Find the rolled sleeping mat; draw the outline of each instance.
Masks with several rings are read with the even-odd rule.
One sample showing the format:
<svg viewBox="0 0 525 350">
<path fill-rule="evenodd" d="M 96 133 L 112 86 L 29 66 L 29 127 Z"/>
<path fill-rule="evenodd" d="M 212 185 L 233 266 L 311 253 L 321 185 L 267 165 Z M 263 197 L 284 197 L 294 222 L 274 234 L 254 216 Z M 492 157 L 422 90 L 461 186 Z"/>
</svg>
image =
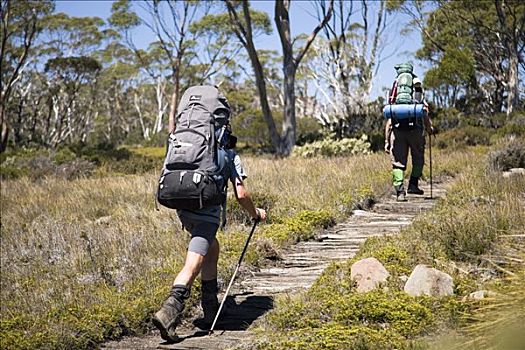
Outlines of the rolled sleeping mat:
<svg viewBox="0 0 525 350">
<path fill-rule="evenodd" d="M 415 118 L 422 118 L 426 115 L 426 111 L 424 109 L 424 104 L 389 104 L 384 107 L 383 112 L 384 118 L 388 119 L 392 118 L 400 120 L 400 119 Z"/>
</svg>

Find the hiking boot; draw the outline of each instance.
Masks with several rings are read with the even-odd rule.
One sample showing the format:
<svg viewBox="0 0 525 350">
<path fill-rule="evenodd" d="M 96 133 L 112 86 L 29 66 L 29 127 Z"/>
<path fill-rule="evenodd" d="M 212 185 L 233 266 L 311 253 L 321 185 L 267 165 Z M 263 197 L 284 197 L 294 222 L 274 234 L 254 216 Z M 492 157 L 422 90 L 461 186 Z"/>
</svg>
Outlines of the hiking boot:
<svg viewBox="0 0 525 350">
<path fill-rule="evenodd" d="M 410 179 L 408 188 L 407 193 L 412 194 L 423 195 L 424 193 L 424 191 L 418 187 L 418 182 L 419 178 L 411 177 Z"/>
<path fill-rule="evenodd" d="M 175 342 L 179 339 L 175 331 L 176 327 L 180 324 L 182 312 L 184 308 L 184 302 L 190 295 L 190 290 L 185 286 L 181 285 L 177 285 L 172 287 L 170 294 L 160 309 L 154 316 L 152 319 L 152 323 L 161 332 L 161 338 L 168 342 Z"/>
<path fill-rule="evenodd" d="M 403 184 L 395 186 L 394 187 L 396 194 L 396 201 L 401 202 L 407 201 L 406 200 L 406 192 L 405 192 Z"/>
<path fill-rule="evenodd" d="M 217 296 L 218 290 L 217 279 L 213 279 L 215 280 L 202 281 L 201 294 L 201 306 L 204 314 L 203 319 L 204 323 L 211 325 L 215 318 L 219 308 L 219 304 Z M 222 315 L 225 312 L 221 312 Z"/>
</svg>

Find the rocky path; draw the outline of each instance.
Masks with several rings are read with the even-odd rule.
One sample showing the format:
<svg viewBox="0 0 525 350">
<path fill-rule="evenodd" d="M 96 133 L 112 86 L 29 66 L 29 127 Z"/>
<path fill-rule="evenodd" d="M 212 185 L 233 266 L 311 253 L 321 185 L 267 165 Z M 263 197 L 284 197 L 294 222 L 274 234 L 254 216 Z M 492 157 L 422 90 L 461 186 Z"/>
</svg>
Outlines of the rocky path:
<svg viewBox="0 0 525 350">
<path fill-rule="evenodd" d="M 187 320 L 178 330 L 181 341 L 175 344 L 169 344 L 162 341 L 158 332 L 154 331 L 149 335 L 141 338 L 129 337 L 117 342 L 109 342 L 102 346 L 107 349 L 229 349 L 249 342 L 252 335 L 248 328 L 255 320 L 272 308 L 275 296 L 281 293 L 294 293 L 310 286 L 324 269 L 333 261 L 350 258 L 355 255 L 362 243 L 369 237 L 396 234 L 402 227 L 411 223 L 415 216 L 431 208 L 439 197 L 443 196 L 445 191 L 443 183 L 433 183 L 433 199 L 423 196 L 407 195 L 408 202 L 396 202 L 394 197 L 384 198 L 369 211 L 355 210 L 349 219 L 323 232 L 319 233 L 315 241 L 302 242 L 292 247 L 282 255 L 283 259 L 268 267 L 252 273 L 242 279 L 238 279 L 233 287 L 227 302 L 228 314 L 219 321 L 214 335 L 208 336 L 206 331 L 200 330 L 198 320 Z M 430 192 L 429 185 L 422 184 L 426 194 Z"/>
</svg>

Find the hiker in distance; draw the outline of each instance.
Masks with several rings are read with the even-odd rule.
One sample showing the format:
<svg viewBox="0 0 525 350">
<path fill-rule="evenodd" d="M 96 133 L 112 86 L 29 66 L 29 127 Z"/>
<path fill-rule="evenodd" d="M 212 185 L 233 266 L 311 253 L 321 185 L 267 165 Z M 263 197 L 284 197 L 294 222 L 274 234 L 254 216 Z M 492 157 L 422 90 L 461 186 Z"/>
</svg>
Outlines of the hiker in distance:
<svg viewBox="0 0 525 350">
<path fill-rule="evenodd" d="M 389 95 L 389 105 L 385 106 L 384 115 L 386 119 L 385 128 L 385 152 L 390 154 L 392 162 L 392 179 L 397 201 L 406 201 L 406 193 L 423 195 L 424 191 L 419 188 L 419 180 L 422 175 L 424 165 L 425 131 L 430 135 L 435 132 L 428 114 L 428 105 L 425 99 L 421 81 L 413 72 L 412 63 L 408 62 L 394 66 L 397 75 Z M 404 187 L 404 172 L 407 167 L 409 149 L 411 155 L 412 167 L 407 192 Z"/>
<path fill-rule="evenodd" d="M 239 156 L 233 150 L 237 138 L 232 135 L 229 121 L 231 112 L 227 99 L 215 86 L 195 86 L 188 89 L 182 96 L 174 122 L 169 122 L 171 127 L 163 169 L 159 182 L 157 197 L 159 203 L 169 208 L 176 209 L 182 225 L 191 235 L 184 266 L 175 278 L 168 297 L 151 321 L 159 330 L 163 339 L 169 342 L 177 341 L 176 327 L 180 324 L 185 301 L 189 298 L 194 280 L 200 273 L 201 277 L 201 304 L 204 315 L 204 322 L 211 325 L 219 308 L 218 298 L 217 269 L 220 248 L 216 235 L 218 227 L 225 224 L 226 193 L 228 181 L 232 182 L 235 198 L 254 220 L 266 220 L 266 211 L 255 207 L 243 182 L 245 175 Z"/>
</svg>

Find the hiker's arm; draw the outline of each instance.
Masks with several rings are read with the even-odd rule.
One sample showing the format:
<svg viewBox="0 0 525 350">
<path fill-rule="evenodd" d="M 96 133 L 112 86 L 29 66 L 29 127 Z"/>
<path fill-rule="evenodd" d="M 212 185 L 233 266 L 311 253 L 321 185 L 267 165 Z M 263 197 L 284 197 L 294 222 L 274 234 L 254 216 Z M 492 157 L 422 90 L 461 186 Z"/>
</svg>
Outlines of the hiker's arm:
<svg viewBox="0 0 525 350">
<path fill-rule="evenodd" d="M 248 212 L 251 217 L 255 219 L 259 219 L 264 221 L 266 218 L 266 211 L 263 209 L 255 207 L 242 181 L 239 177 L 236 177 L 234 181 L 234 187 L 233 185 L 235 196 L 240 205 Z"/>
<path fill-rule="evenodd" d="M 385 138 L 385 142 L 384 149 L 386 153 L 390 153 L 390 140 L 391 124 L 391 120 L 390 118 L 386 120 L 385 125 L 384 134 Z"/>
</svg>

